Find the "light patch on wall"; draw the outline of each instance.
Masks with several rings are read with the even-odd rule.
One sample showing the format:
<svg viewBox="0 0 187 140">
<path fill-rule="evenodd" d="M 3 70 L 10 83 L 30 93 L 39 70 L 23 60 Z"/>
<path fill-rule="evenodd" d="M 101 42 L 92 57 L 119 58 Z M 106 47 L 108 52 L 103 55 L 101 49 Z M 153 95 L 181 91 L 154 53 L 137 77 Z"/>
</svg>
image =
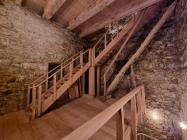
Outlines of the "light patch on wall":
<svg viewBox="0 0 187 140">
<path fill-rule="evenodd" d="M 181 129 L 186 130 L 187 128 L 187 122 L 182 121 L 184 122 L 179 122 L 179 127 L 180 125 Z"/>
<path fill-rule="evenodd" d="M 153 121 L 151 122 L 153 123 L 157 122 L 158 123 L 162 123 L 164 118 L 163 113 L 159 110 L 150 109 L 146 111 L 148 112 L 146 113 L 148 118 Z"/>
</svg>

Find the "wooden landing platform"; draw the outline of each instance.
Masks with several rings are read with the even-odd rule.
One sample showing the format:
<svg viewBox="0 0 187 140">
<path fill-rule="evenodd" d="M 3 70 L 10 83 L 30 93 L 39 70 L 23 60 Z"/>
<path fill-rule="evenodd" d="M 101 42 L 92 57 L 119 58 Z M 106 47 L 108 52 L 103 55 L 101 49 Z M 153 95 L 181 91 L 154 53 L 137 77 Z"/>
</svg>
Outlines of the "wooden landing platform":
<svg viewBox="0 0 187 140">
<path fill-rule="evenodd" d="M 74 130 L 106 108 L 107 106 L 97 99 L 86 97 L 82 97 L 78 99 L 77 99 L 66 105 L 47 114 L 42 117 L 32 121 L 29 121 L 26 116 L 24 111 L 12 113 L 4 116 L 0 117 L 0 140 L 59 140 L 69 134 Z M 116 139 L 116 123 L 115 118 L 112 118 L 109 122 L 92 137 L 91 140 L 112 140 Z"/>
</svg>

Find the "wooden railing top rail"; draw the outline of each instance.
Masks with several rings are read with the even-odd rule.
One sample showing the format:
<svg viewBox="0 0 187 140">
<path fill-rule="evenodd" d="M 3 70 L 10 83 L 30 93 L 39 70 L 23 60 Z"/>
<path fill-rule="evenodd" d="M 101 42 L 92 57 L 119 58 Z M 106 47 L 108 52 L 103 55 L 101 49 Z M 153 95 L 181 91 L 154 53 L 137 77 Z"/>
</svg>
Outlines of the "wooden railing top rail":
<svg viewBox="0 0 187 140">
<path fill-rule="evenodd" d="M 60 67 L 62 66 L 60 65 L 62 65 L 74 58 L 76 56 L 80 54 L 80 52 L 77 53 L 69 58 L 65 60 L 60 64 L 56 67 L 51 70 L 45 74 L 41 76 L 32 82 L 25 85 L 31 85 L 42 79 L 42 78 L 46 76 Z"/>
<path fill-rule="evenodd" d="M 138 133 L 137 136 L 144 136 L 152 140 L 160 140 L 158 139 L 153 137 L 143 133 Z"/>
<path fill-rule="evenodd" d="M 33 85 L 35 83 L 44 77 L 49 76 L 47 74 L 48 74 L 60 67 L 63 69 L 67 67 L 69 65 L 70 65 L 71 62 L 70 62 L 63 66 L 63 63 L 64 65 L 67 61 L 71 60 L 72 61 L 78 60 L 76 59 L 80 58 L 80 54 L 81 52 L 80 52 L 76 54 L 67 60 L 65 61 L 61 64 L 52 70 L 46 74 L 38 78 L 38 79 L 34 81 L 30 84 L 27 85 L 32 85 L 31 87 L 32 88 L 33 87 L 37 87 L 42 84 L 48 79 L 49 79 L 55 75 L 56 73 L 60 72 L 60 69 L 56 71 L 51 75 L 45 79 L 41 81 L 35 85 Z M 83 52 L 82 53 L 83 55 L 89 51 L 90 50 L 86 50 Z M 73 57 L 78 56 L 75 58 Z M 76 55 L 78 55 L 79 53 L 79 56 Z"/>
<path fill-rule="evenodd" d="M 109 107 L 107 108 L 103 111 L 87 122 L 74 131 L 69 135 L 62 139 L 63 140 L 87 140 L 91 137 L 105 124 L 121 109 L 124 105 L 132 99 L 135 95 L 139 93 L 140 90 L 144 89 L 144 86 L 142 85 L 133 90 L 128 94 L 113 104 Z"/>
</svg>

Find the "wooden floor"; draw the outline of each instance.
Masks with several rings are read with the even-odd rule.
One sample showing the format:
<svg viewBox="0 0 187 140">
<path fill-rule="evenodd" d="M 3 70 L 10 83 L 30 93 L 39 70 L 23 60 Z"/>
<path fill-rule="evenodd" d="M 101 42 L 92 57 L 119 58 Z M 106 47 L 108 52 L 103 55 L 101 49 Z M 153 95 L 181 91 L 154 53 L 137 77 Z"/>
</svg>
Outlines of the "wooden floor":
<svg viewBox="0 0 187 140">
<path fill-rule="evenodd" d="M 69 134 L 74 130 L 93 117 L 107 107 L 107 106 L 100 101 L 99 100 L 87 97 L 82 97 L 78 99 L 77 99 L 66 105 L 49 113 L 38 119 L 29 122 L 29 121 L 26 116 L 24 111 L 13 113 L 0 117 L 0 140 L 59 140 Z M 114 140 L 116 137 L 116 122 L 114 117 L 112 120 L 111 120 L 90 139 L 92 140 Z"/>
</svg>

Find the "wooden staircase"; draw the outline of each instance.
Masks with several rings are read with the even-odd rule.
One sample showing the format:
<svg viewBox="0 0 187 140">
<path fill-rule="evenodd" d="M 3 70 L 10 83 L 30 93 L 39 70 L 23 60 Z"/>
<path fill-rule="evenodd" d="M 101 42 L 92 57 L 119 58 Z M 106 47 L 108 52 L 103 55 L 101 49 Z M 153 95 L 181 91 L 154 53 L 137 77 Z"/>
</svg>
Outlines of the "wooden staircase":
<svg viewBox="0 0 187 140">
<path fill-rule="evenodd" d="M 119 48 L 122 43 L 124 44 L 122 46 L 123 48 L 135 31 L 136 31 L 146 23 L 144 20 L 151 18 L 146 18 L 146 14 L 138 20 L 139 13 L 135 13 L 130 19 L 124 26 L 123 28 L 118 30 L 113 37 L 109 36 L 108 32 L 105 33 L 94 46 L 94 47 L 89 49 L 85 51 L 82 51 L 65 61 L 57 67 L 28 85 L 28 106 L 31 111 L 32 115 L 32 119 L 33 119 L 39 116 L 43 113 L 58 99 L 79 79 L 83 76 L 86 71 L 89 70 L 89 87 L 90 95 L 95 96 L 95 67 L 99 65 L 104 63 L 114 52 L 114 50 Z M 156 32 L 161 26 L 171 14 L 175 6 L 174 3 L 166 13 L 159 23 L 158 27 L 156 27 L 156 31 L 153 29 L 154 34 L 151 32 L 146 41 L 142 44 L 140 52 L 138 49 L 138 54 L 135 54 L 116 76 L 111 83 L 107 88 L 106 92 L 109 93 L 114 89 L 120 80 L 121 74 L 123 74 L 134 61 L 141 54 Z M 144 19 L 141 23 L 141 18 Z"/>
<path fill-rule="evenodd" d="M 39 78 L 28 85 L 28 105 L 32 113 L 32 119 L 33 119 L 38 116 L 39 116 L 43 113 L 62 95 L 66 92 L 68 88 L 70 88 L 90 67 L 94 67 L 100 63 L 100 64 L 104 62 L 110 55 L 110 52 L 112 56 L 112 52 L 128 32 L 134 23 L 134 19 L 132 17 L 132 19 L 128 21 L 122 30 L 118 30 L 116 34 L 115 34 L 113 38 L 107 39 L 108 35 L 107 33 L 104 34 L 94 46 L 94 47 L 89 49 L 85 51 L 82 51 L 65 61 L 57 67 L 50 71 L 46 74 L 40 77 Z"/>
</svg>

